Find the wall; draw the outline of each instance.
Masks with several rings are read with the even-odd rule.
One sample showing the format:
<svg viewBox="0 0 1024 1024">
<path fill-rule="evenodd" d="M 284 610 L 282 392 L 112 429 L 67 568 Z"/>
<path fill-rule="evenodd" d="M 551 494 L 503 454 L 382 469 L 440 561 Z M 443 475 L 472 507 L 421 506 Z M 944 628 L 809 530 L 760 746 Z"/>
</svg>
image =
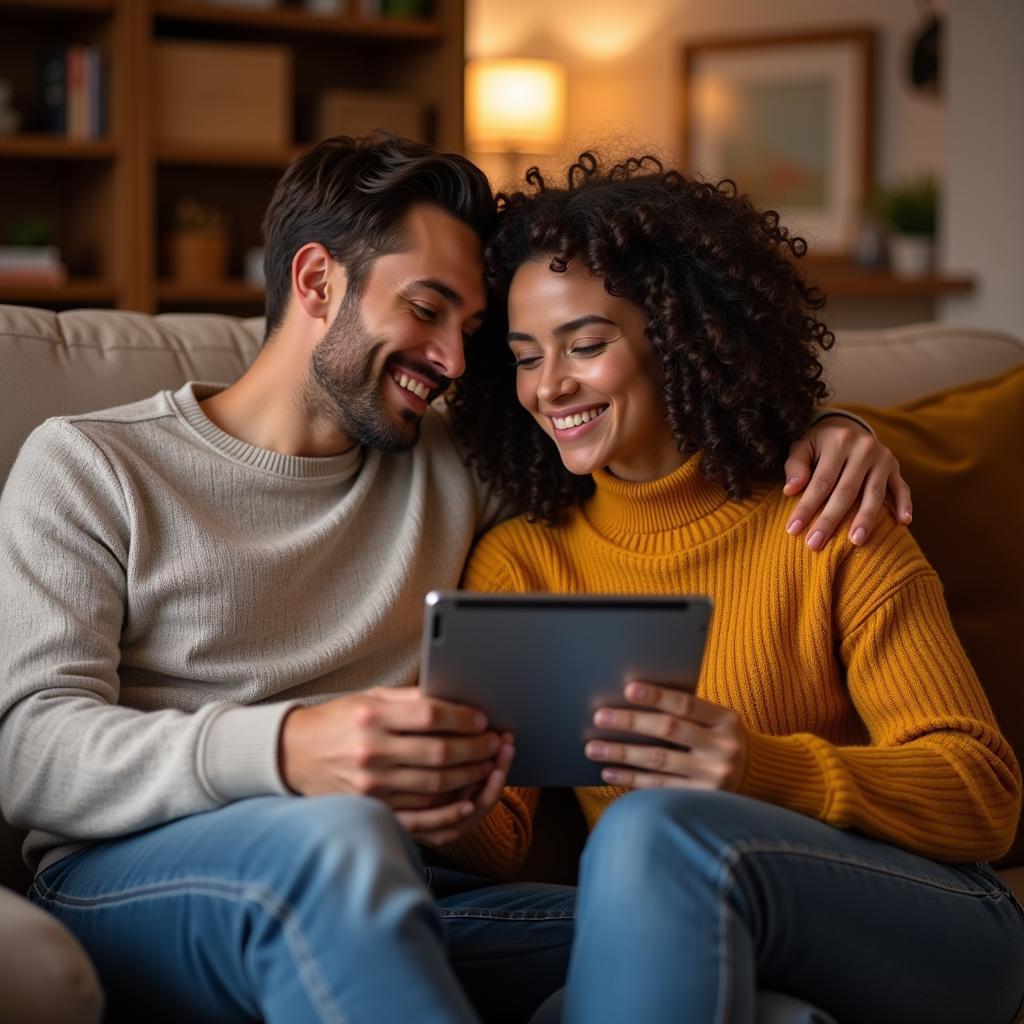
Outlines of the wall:
<svg viewBox="0 0 1024 1024">
<path fill-rule="evenodd" d="M 714 36 L 868 24 L 877 29 L 876 178 L 883 183 L 929 171 L 944 183 L 939 269 L 965 272 L 977 278 L 979 288 L 973 296 L 939 303 L 945 319 L 1004 328 L 1024 335 L 1024 290 L 1017 282 L 1024 264 L 1024 118 L 1019 112 L 1024 95 L 1024 64 L 1018 51 L 1024 39 L 1024 4 L 1018 0 L 945 0 L 931 5 L 947 15 L 946 100 L 915 92 L 906 83 L 906 49 L 922 21 L 922 5 L 913 0 L 773 0 L 559 0 L 518 0 L 514 6 L 501 0 L 468 0 L 467 48 L 469 56 L 536 56 L 561 60 L 569 70 L 568 141 L 560 155 L 521 160 L 558 168 L 585 146 L 609 141 L 617 149 L 655 148 L 671 160 L 677 148 L 679 113 L 674 104 L 682 43 Z M 506 165 L 491 154 L 474 154 L 494 180 L 507 179 Z M 928 307 L 911 312 L 910 320 L 932 312 Z"/>
<path fill-rule="evenodd" d="M 561 60 L 569 71 L 568 142 L 561 155 L 539 161 L 557 166 L 584 146 L 608 139 L 621 146 L 655 147 L 671 159 L 677 148 L 679 116 L 675 103 L 682 45 L 685 41 L 728 34 L 748 34 L 866 24 L 878 27 L 879 102 L 875 113 L 879 177 L 884 180 L 941 169 L 941 142 L 946 109 L 939 101 L 910 90 L 904 83 L 905 48 L 922 19 L 917 4 L 910 0 L 850 0 L 841 4 L 814 0 L 644 0 L 629 3 L 624 0 L 518 0 L 514 6 L 501 0 L 468 0 L 467 49 L 469 56 L 534 56 Z"/>
<path fill-rule="evenodd" d="M 978 276 L 979 287 L 972 295 L 945 301 L 942 318 L 951 322 L 1000 328 L 1024 336 L 1024 184 L 1024 61 L 1020 58 L 1024 36 L 1024 4 L 1016 0 L 951 0 L 947 131 L 946 192 L 942 261 L 951 270 L 965 270 Z"/>
</svg>

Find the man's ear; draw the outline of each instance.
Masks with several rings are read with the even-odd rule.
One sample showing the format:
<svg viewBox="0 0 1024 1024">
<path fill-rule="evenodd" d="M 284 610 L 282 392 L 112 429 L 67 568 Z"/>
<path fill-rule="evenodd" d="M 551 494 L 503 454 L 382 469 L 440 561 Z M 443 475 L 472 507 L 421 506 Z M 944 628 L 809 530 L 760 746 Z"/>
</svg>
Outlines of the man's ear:
<svg viewBox="0 0 1024 1024">
<path fill-rule="evenodd" d="M 295 299 L 308 317 L 330 323 L 331 311 L 338 308 L 347 288 L 347 276 L 342 266 L 335 261 L 327 249 L 321 243 L 307 243 L 296 252 L 292 262 L 292 288 Z"/>
</svg>

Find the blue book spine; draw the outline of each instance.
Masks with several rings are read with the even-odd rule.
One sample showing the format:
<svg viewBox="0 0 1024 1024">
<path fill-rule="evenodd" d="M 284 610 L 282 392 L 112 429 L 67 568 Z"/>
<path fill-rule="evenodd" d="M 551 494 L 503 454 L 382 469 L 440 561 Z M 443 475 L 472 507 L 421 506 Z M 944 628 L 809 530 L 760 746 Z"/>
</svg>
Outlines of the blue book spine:
<svg viewBox="0 0 1024 1024">
<path fill-rule="evenodd" d="M 62 135 L 67 133 L 67 68 L 65 51 L 52 51 L 44 60 L 42 68 L 42 91 L 44 114 L 44 122 L 46 131 Z"/>
</svg>

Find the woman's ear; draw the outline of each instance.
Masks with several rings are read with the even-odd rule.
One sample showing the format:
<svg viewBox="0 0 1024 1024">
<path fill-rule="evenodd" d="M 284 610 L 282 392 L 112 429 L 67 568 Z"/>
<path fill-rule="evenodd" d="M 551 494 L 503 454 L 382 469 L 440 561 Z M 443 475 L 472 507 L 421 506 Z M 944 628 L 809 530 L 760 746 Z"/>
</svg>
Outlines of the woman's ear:
<svg viewBox="0 0 1024 1024">
<path fill-rule="evenodd" d="M 292 262 L 292 288 L 296 301 L 308 317 L 329 323 L 332 310 L 337 310 L 347 287 L 347 276 L 342 266 L 335 261 L 328 250 L 321 243 L 307 243 L 296 252 Z"/>
</svg>

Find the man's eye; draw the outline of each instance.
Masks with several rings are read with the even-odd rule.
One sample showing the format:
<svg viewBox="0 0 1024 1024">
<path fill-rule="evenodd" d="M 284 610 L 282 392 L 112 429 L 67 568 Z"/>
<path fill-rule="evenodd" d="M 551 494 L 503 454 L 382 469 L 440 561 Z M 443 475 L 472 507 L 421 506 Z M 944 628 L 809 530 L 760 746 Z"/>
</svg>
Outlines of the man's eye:
<svg viewBox="0 0 1024 1024">
<path fill-rule="evenodd" d="M 517 369 L 527 369 L 537 366 L 541 360 L 541 356 L 526 356 L 515 359 L 511 365 Z"/>
<path fill-rule="evenodd" d="M 415 316 L 419 319 L 426 322 L 431 322 L 437 320 L 438 314 L 434 310 L 429 307 L 423 306 L 416 303 L 411 303 L 411 308 Z"/>
</svg>

